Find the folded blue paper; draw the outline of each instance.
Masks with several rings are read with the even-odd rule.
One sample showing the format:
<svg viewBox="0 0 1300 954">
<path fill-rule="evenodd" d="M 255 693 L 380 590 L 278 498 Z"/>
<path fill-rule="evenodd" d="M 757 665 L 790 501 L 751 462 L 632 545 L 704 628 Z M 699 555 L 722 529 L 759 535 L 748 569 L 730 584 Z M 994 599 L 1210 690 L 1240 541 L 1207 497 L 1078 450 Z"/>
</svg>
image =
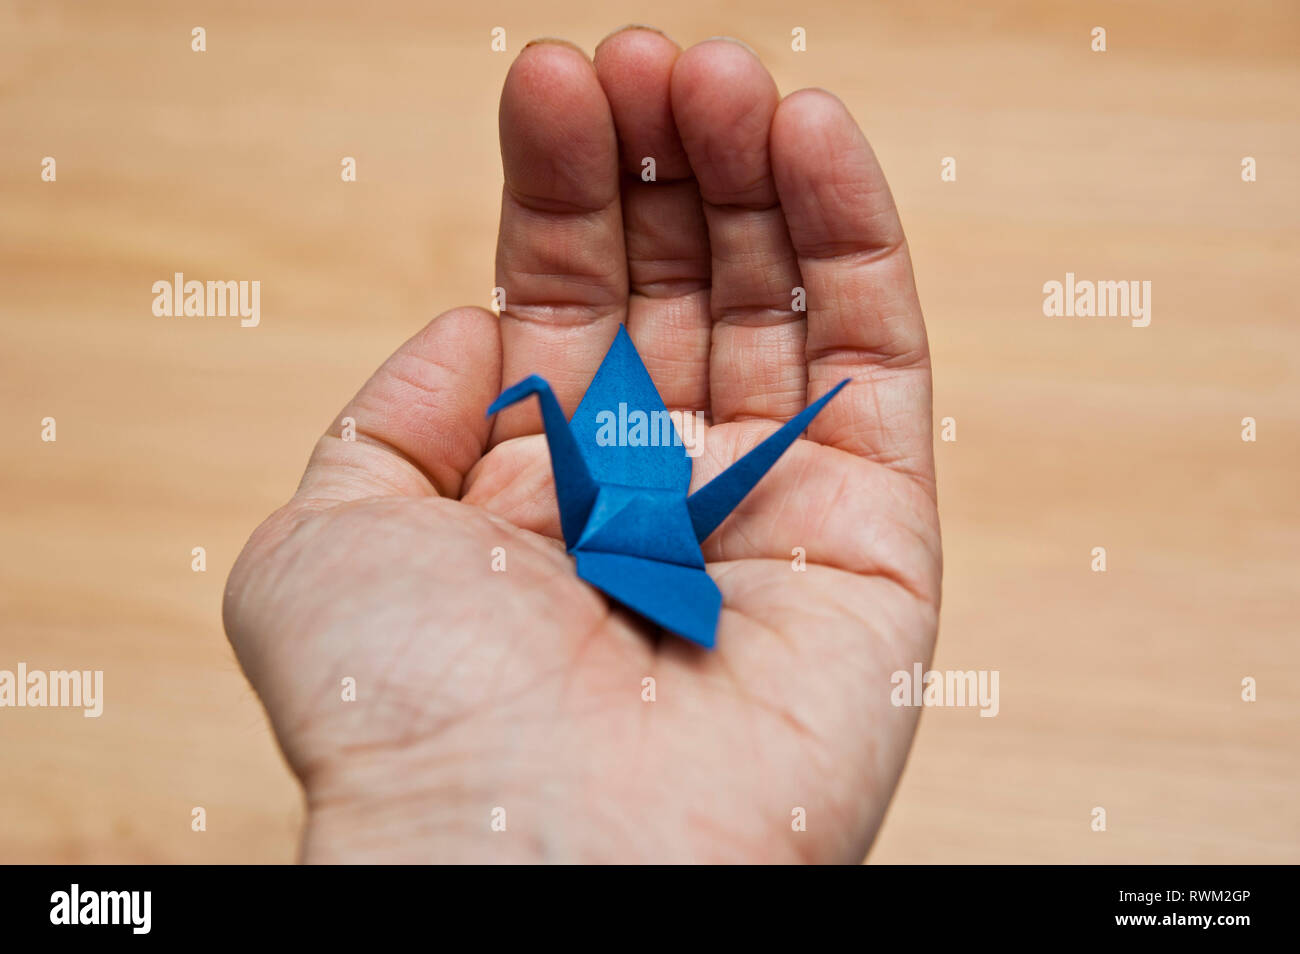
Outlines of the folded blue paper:
<svg viewBox="0 0 1300 954">
<path fill-rule="evenodd" d="M 565 546 L 576 559 L 578 575 L 616 601 L 666 629 L 710 649 L 714 646 L 723 597 L 706 571 L 700 544 L 718 527 L 849 379 L 845 379 L 695 493 L 688 496 L 692 454 L 699 446 L 684 442 L 624 327 L 620 329 L 571 421 L 567 421 L 548 383 L 536 374 L 507 389 L 487 410 L 489 416 L 532 395 L 538 396 L 550 453 Z"/>
</svg>

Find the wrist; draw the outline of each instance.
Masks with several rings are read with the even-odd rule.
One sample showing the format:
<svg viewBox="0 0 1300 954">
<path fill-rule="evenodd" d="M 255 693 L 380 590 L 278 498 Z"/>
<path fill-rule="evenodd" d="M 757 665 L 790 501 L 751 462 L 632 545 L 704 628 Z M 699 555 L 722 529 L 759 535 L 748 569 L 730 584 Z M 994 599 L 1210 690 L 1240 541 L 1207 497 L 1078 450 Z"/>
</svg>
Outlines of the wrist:
<svg viewBox="0 0 1300 954">
<path fill-rule="evenodd" d="M 532 815 L 521 792 L 490 781 L 480 773 L 461 765 L 451 781 L 446 771 L 404 755 L 350 757 L 346 765 L 314 772 L 304 781 L 307 815 L 302 836 L 301 859 L 304 863 L 336 864 L 527 863 L 547 860 L 542 837 L 522 835 L 511 827 L 512 814 Z"/>
<path fill-rule="evenodd" d="M 658 793 L 618 785 L 619 778 L 597 772 L 586 786 L 548 776 L 545 764 L 537 765 L 541 776 L 530 778 L 502 778 L 495 767 L 451 760 L 424 760 L 401 755 L 359 757 L 336 769 L 310 773 L 306 786 L 307 811 L 300 856 L 304 863 L 338 864 L 555 863 L 785 863 L 821 860 L 814 835 L 789 833 L 788 826 L 754 826 L 748 815 L 714 817 L 691 800 L 678 804 Z"/>
</svg>

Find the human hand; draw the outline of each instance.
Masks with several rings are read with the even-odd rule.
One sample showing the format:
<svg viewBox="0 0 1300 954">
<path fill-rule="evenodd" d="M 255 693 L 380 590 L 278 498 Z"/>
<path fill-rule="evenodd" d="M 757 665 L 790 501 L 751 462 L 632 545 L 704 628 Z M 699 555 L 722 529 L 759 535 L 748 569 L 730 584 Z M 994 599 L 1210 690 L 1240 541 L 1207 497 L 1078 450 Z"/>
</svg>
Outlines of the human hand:
<svg viewBox="0 0 1300 954">
<path fill-rule="evenodd" d="M 941 566 L 931 441 L 929 353 L 903 232 L 880 167 L 847 111 L 830 93 L 806 89 L 781 100 L 767 70 L 743 45 L 712 39 L 683 53 L 660 33 L 632 28 L 607 37 L 591 62 L 572 46 L 547 41 L 524 48 L 508 74 L 500 106 L 504 186 L 496 281 L 507 293 L 502 317 L 470 307 L 441 314 L 384 363 L 319 442 L 295 497 L 256 530 L 231 573 L 224 608 L 227 632 L 308 798 L 303 858 L 310 861 L 859 861 L 866 854 L 900 774 L 915 729 L 916 710 L 890 705 L 890 673 L 929 660 L 937 627 Z M 578 579 L 562 546 L 548 454 L 535 407 L 519 405 L 488 421 L 483 412 L 504 386 L 539 373 L 571 415 L 621 323 L 625 323 L 668 408 L 707 412 L 703 454 L 694 461 L 691 488 L 697 489 L 845 376 L 853 379 L 702 548 L 724 597 L 715 651 L 659 634 Z M 794 288 L 807 289 L 807 312 L 791 311 Z M 356 702 L 341 701 L 343 678 L 356 679 Z M 657 182 L 642 181 L 643 157 L 654 157 Z M 341 440 L 342 418 L 356 420 L 356 441 Z M 506 552 L 506 572 L 492 572 L 495 547 Z M 805 810 L 807 831 L 791 830 L 794 809 Z M 506 831 L 491 828 L 495 808 L 505 808 Z M 655 679 L 655 702 L 643 701 L 644 678 Z M 806 572 L 793 568 L 795 548 L 806 552 Z"/>
</svg>

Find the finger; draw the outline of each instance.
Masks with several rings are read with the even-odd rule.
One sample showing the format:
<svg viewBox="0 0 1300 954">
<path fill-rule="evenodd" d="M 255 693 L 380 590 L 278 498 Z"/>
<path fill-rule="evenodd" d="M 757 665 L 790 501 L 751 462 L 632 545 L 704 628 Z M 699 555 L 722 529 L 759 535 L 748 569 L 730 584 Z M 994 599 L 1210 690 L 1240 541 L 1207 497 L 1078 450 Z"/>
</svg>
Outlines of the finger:
<svg viewBox="0 0 1300 954">
<path fill-rule="evenodd" d="M 775 83 L 757 58 L 742 45 L 728 40 L 708 40 L 679 56 L 672 75 L 672 111 L 703 198 L 712 258 L 711 314 L 714 322 L 711 350 L 711 408 L 714 422 L 751 418 L 785 420 L 803 409 L 806 393 L 805 329 L 801 314 L 792 310 L 792 293 L 801 280 L 774 185 L 768 151 L 769 127 L 779 100 Z"/>
<path fill-rule="evenodd" d="M 671 39 L 649 28 L 631 27 L 610 35 L 598 46 L 593 61 L 610 106 L 618 136 L 623 177 L 622 206 L 630 294 L 626 322 L 631 336 L 668 409 L 707 409 L 711 320 L 709 312 L 710 250 L 699 190 L 674 122 L 670 98 L 671 74 L 680 49 Z M 653 181 L 646 181 L 648 159 L 653 161 Z"/>
<path fill-rule="evenodd" d="M 304 500 L 338 502 L 380 496 L 459 496 L 464 477 L 486 450 L 490 424 L 483 411 L 500 391 L 500 342 L 496 316 L 482 308 L 456 308 L 437 317 L 386 360 L 318 441 L 296 496 Z"/>
<path fill-rule="evenodd" d="M 902 227 L 884 175 L 871 149 L 844 105 L 825 90 L 804 90 L 787 97 L 778 108 L 771 130 L 771 150 L 776 184 L 807 292 L 809 397 L 818 397 L 847 376 L 855 381 L 824 409 L 808 430 L 812 439 L 894 466 L 933 486 L 929 350 Z"/>
<path fill-rule="evenodd" d="M 502 315 L 503 381 L 507 386 L 535 373 L 547 379 L 567 413 L 573 412 L 612 340 L 625 313 L 627 284 L 619 195 L 617 144 L 609 107 L 593 67 L 580 50 L 558 41 L 529 44 L 519 55 L 506 78 L 500 105 L 500 131 L 504 184 L 496 269 L 498 286 L 506 291 Z M 497 416 L 492 442 L 541 430 L 540 417 L 532 401 Z"/>
</svg>

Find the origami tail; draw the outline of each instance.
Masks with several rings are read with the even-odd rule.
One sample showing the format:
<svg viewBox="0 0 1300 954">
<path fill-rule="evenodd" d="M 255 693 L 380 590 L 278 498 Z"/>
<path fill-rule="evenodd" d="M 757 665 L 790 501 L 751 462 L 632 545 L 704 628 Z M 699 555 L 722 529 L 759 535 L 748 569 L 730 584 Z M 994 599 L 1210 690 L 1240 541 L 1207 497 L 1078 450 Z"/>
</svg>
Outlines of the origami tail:
<svg viewBox="0 0 1300 954">
<path fill-rule="evenodd" d="M 702 488 L 688 498 L 687 504 L 693 528 L 698 541 L 702 543 L 748 494 L 779 458 L 800 435 L 823 408 L 850 380 L 845 379 Z"/>
<path fill-rule="evenodd" d="M 721 592 L 705 570 L 631 556 L 579 550 L 575 552 L 578 576 L 620 603 L 655 623 L 706 648 L 713 648 L 722 604 Z"/>
<path fill-rule="evenodd" d="M 489 417 L 501 410 L 534 394 L 538 396 L 550 454 L 564 537 L 567 547 L 571 548 L 579 539 L 595 498 L 597 487 L 580 452 L 579 446 L 558 402 L 547 382 L 539 376 L 532 375 L 503 392 L 486 411 Z"/>
</svg>

